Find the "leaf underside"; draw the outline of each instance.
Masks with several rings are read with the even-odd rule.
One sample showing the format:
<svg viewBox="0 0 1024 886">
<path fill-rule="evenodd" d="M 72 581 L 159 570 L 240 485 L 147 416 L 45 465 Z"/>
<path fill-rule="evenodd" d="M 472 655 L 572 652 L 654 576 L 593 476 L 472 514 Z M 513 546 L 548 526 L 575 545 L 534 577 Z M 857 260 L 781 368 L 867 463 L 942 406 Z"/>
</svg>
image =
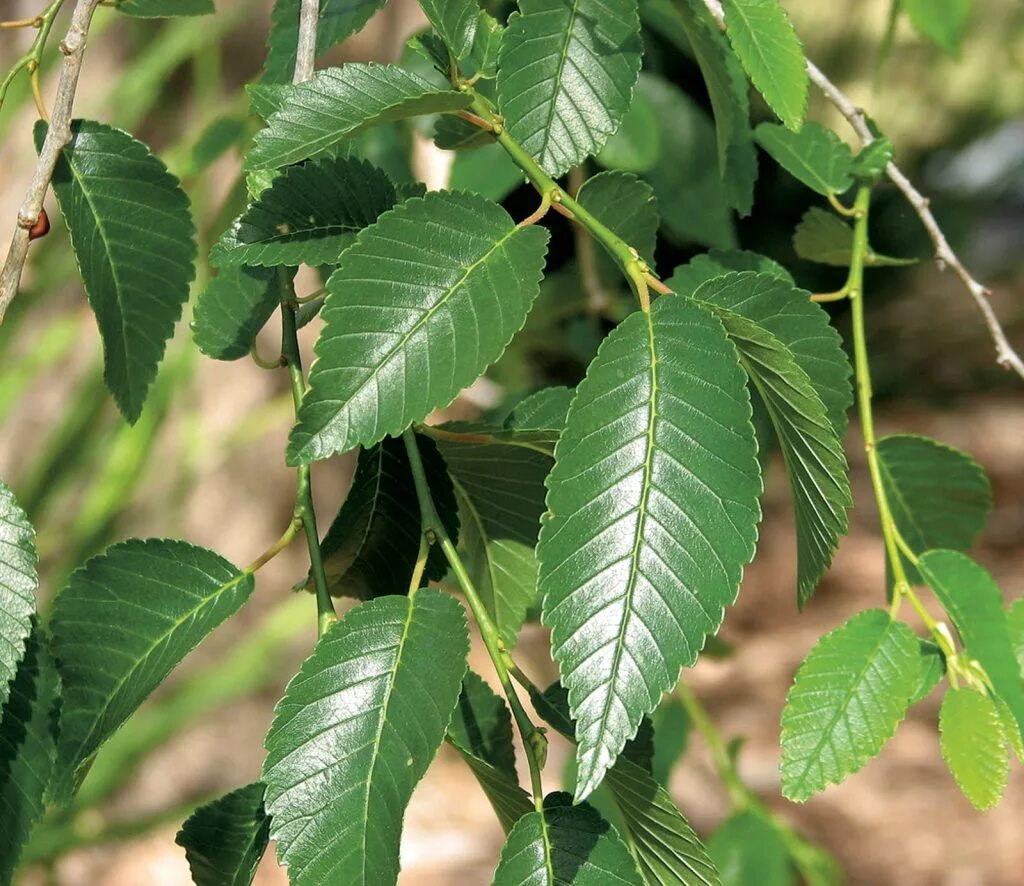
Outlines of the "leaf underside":
<svg viewBox="0 0 1024 886">
<path fill-rule="evenodd" d="M 259 333 L 282 300 L 278 269 L 240 266 L 224 268 L 210 282 L 197 301 L 192 326 L 193 339 L 200 351 L 213 358 L 227 361 L 241 359 L 249 354 Z"/>
<path fill-rule="evenodd" d="M 35 593 L 38 585 L 37 558 L 34 532 L 11 489 L 0 480 L 0 709 L 7 702 L 11 682 L 16 674 L 25 649 L 25 645 L 32 631 L 32 618 L 36 608 Z"/>
<path fill-rule="evenodd" d="M 995 704 L 991 698 L 970 689 L 948 689 L 941 706 L 939 725 L 942 754 L 958 785 L 974 806 L 981 811 L 996 806 L 1004 794 L 1009 772 L 1009 755 L 1006 732 Z"/>
</svg>

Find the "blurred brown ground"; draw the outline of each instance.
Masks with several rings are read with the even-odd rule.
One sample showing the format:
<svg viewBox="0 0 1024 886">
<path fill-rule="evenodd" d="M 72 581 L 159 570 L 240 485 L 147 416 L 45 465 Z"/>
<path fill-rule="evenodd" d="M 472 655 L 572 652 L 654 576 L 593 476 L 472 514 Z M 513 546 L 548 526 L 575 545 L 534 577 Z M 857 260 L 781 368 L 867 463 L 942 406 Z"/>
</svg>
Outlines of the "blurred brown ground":
<svg viewBox="0 0 1024 886">
<path fill-rule="evenodd" d="M 745 577 L 738 604 L 727 613 L 722 636 L 738 648 L 732 660 L 700 663 L 691 678 L 726 736 L 745 735 L 742 774 L 770 803 L 841 858 L 852 884 L 905 884 L 909 886 L 1009 886 L 1024 882 L 1024 776 L 1017 766 L 1002 806 L 985 814 L 975 812 L 957 790 L 940 759 L 936 735 L 937 697 L 918 705 L 882 754 L 857 775 L 800 808 L 778 798 L 778 718 L 793 672 L 816 639 L 857 610 L 883 602 L 882 548 L 861 453 L 851 447 L 857 505 L 834 567 L 806 612 L 797 616 L 793 602 L 795 548 L 786 484 L 776 463 L 769 477 L 759 555 Z M 157 458 L 129 521 L 130 534 L 182 535 L 244 563 L 276 537 L 290 512 L 294 481 L 281 456 L 288 424 L 287 406 L 269 414 L 266 429 L 228 457 L 204 445 L 196 458 L 194 488 L 181 506 L 165 507 L 173 489 Z M 993 572 L 1010 599 L 1024 592 L 1024 390 L 1012 387 L 1006 395 L 975 394 L 949 404 L 887 403 L 878 416 L 879 432 L 918 430 L 974 454 L 993 477 L 997 510 L 976 555 Z M 228 708 L 181 734 L 149 760 L 104 812 L 110 819 L 131 820 L 204 793 L 231 789 L 258 777 L 272 706 L 312 643 L 312 604 L 309 635 L 298 639 L 276 687 Z M 445 748 L 414 796 L 404 832 L 402 885 L 487 884 L 503 839 L 489 807 L 468 770 Z M 950 276 L 923 266 L 903 299 L 870 319 L 879 348 L 906 350 L 917 372 L 970 374 L 991 359 L 980 322 Z M 922 144 L 942 138 L 931 105 L 938 93 L 954 114 L 973 100 L 1020 109 L 1019 79 L 978 84 L 988 67 L 940 61 L 932 79 L 907 83 L 890 69 L 896 87 L 871 105 L 887 132 Z M 133 886 L 189 883 L 188 871 L 171 823 L 139 839 L 77 851 L 59 863 L 55 880 L 64 886 Z M 198 398 L 199 427 L 167 433 L 161 447 L 220 440 L 256 409 L 284 393 L 280 380 L 244 361 L 224 365 L 203 359 L 190 395 Z M 0 476 L 15 476 L 31 454 L 31 442 L 66 409 L 69 386 L 96 350 L 95 334 L 75 284 L 59 304 L 82 315 L 81 347 L 11 420 L 0 442 Z M 219 631 L 175 674 L 174 680 L 217 661 L 288 589 L 305 565 L 298 545 L 260 572 L 256 595 L 240 616 Z M 709 832 L 726 812 L 726 800 L 696 737 L 671 783 L 675 797 L 699 831 Z M 801 0 L 790 5 L 813 50 L 851 29 L 878 37 L 886 6 L 881 0 L 854 4 L 858 15 L 835 15 L 833 5 Z M 31 159 L 26 119 L 0 147 L 0 236 L 6 242 Z M 106 116 L 100 97 L 119 65 L 116 36 L 108 35 L 88 53 L 78 108 L 83 115 Z M 365 56 L 392 55 L 408 31 L 410 2 L 404 2 L 375 23 L 346 51 Z M 345 491 L 350 461 L 316 467 L 318 509 L 326 523 Z M 524 666 L 539 683 L 554 677 L 542 630 L 533 628 L 520 641 Z M 1019 280 L 1000 286 L 996 306 L 1020 319 L 1023 290 Z M 286 882 L 269 852 L 256 881 L 264 886 Z M 31 12 L 37 2 L 0 0 L 3 17 Z M 557 743 L 552 750 L 548 788 L 552 787 L 567 748 Z M 249 34 L 257 56 L 263 39 L 255 13 Z M 990 38 L 999 16 L 986 16 L 978 25 Z M 855 84 L 855 97 L 869 103 L 870 84 Z M 30 350 L 38 327 L 27 328 L 20 348 Z M 235 60 L 248 72 L 259 64 L 256 56 Z M 484 674 L 490 670 L 478 648 L 473 665 Z M 968 43 L 967 63 L 987 50 Z M 275 346 L 274 330 L 262 342 L 267 353 Z M 897 46 L 914 41 L 901 31 Z"/>
</svg>

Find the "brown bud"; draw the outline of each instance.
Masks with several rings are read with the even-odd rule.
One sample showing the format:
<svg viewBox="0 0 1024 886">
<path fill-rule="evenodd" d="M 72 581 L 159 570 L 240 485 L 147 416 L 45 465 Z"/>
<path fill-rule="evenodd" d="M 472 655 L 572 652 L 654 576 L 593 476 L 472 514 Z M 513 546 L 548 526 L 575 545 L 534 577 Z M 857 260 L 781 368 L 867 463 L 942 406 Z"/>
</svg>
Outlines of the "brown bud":
<svg viewBox="0 0 1024 886">
<path fill-rule="evenodd" d="M 29 230 L 29 240 L 31 241 L 45 236 L 50 231 L 50 223 L 45 209 L 42 209 L 35 223 Z"/>
</svg>

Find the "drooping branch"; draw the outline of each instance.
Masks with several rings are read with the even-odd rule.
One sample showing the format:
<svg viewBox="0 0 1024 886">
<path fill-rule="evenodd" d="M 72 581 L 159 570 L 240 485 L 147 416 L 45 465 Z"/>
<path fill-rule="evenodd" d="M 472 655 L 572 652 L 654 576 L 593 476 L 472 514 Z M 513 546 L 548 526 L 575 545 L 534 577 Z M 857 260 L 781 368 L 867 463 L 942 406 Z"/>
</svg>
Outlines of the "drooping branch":
<svg viewBox="0 0 1024 886">
<path fill-rule="evenodd" d="M 88 33 L 93 15 L 102 0 L 78 0 L 74 9 L 68 31 L 60 45 L 64 60 L 61 70 L 50 125 L 23 203 L 18 213 L 16 229 L 0 277 L 0 324 L 2 324 L 6 311 L 17 292 L 28 251 L 31 230 L 40 216 L 45 196 L 61 151 L 70 140 L 73 103 L 81 70 Z"/>
<path fill-rule="evenodd" d="M 995 346 L 997 363 L 1005 369 L 1012 370 L 1024 380 L 1024 361 L 1011 345 L 989 301 L 991 291 L 974 277 L 953 250 L 930 208 L 930 202 L 915 186 L 895 163 L 891 162 L 886 167 L 887 176 L 906 198 L 920 219 L 933 243 L 936 259 L 942 269 L 951 268 L 960 279 L 980 310 Z M 864 146 L 874 140 L 864 112 L 812 62 L 808 59 L 807 68 L 810 79 L 853 128 Z M 719 26 L 726 30 L 724 12 L 720 0 L 704 0 L 705 5 Z"/>
</svg>

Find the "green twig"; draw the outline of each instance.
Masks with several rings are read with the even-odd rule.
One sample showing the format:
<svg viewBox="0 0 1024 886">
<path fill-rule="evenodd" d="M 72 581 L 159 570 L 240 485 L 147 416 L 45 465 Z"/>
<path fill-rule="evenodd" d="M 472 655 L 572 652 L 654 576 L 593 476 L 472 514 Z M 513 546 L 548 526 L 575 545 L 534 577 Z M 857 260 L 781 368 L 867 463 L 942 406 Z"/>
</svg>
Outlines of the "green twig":
<svg viewBox="0 0 1024 886">
<path fill-rule="evenodd" d="M 39 93 L 39 73 L 45 48 L 55 19 L 65 0 L 52 0 L 45 10 L 34 18 L 17 22 L 3 22 L 0 26 L 32 27 L 37 29 L 37 33 L 31 45 L 25 54 L 17 60 L 0 83 L 0 107 L 2 107 L 10 86 L 18 74 L 23 70 L 27 71 L 32 79 L 32 91 L 41 117 L 46 119 L 47 115 Z"/>
<path fill-rule="evenodd" d="M 298 478 L 295 515 L 300 519 L 306 536 L 314 585 L 316 593 L 318 620 L 318 635 L 323 636 L 333 623 L 338 620 L 330 594 L 322 558 L 315 511 L 311 491 L 311 467 L 307 464 L 298 466 Z M 282 358 L 288 369 L 291 382 L 293 401 L 297 415 L 305 393 L 305 384 L 298 341 L 295 308 L 290 304 L 282 304 Z"/>
<path fill-rule="evenodd" d="M 414 432 L 410 429 L 404 432 L 403 436 L 411 467 L 421 513 L 423 537 L 428 544 L 438 544 L 443 551 L 476 620 L 484 643 L 510 706 L 523 742 L 530 772 L 534 803 L 538 812 L 543 810 L 543 790 L 541 777 L 546 751 L 546 741 L 543 731 L 534 725 L 520 702 L 507 665 L 508 655 L 495 624 L 483 603 L 467 571 L 438 514 L 431 494 Z"/>
</svg>

